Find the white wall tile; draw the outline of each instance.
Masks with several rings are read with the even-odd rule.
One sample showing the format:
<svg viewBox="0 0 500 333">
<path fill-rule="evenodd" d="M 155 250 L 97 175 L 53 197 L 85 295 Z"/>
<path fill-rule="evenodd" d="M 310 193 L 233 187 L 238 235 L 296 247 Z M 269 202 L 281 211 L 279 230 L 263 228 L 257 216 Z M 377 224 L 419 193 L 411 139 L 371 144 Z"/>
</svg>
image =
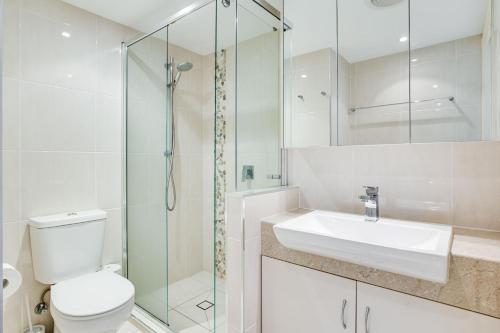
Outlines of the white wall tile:
<svg viewBox="0 0 500 333">
<path fill-rule="evenodd" d="M 120 172 L 122 160 L 121 154 L 115 153 L 99 153 L 95 155 L 95 161 L 96 171 L 95 175 L 96 179 L 97 201 L 99 209 L 105 209 L 120 208 L 122 200 L 121 199 L 122 188 L 121 184 L 122 180 L 122 176 Z"/>
<path fill-rule="evenodd" d="M 22 149 L 28 151 L 82 151 L 89 152 L 94 151 L 95 141 L 94 98 L 92 94 L 69 89 L 52 87 L 45 85 L 22 82 L 21 87 L 21 139 Z"/>
<path fill-rule="evenodd" d="M 33 216 L 103 207 L 110 208 L 103 262 L 119 262 L 121 257 L 121 162 L 121 110 L 120 105 L 121 83 L 120 46 L 122 41 L 136 35 L 136 31 L 108 21 L 58 0 L 5 0 L 4 5 L 4 22 L 3 106 L 2 151 L 4 164 L 3 173 L 3 210 L 6 232 L 5 253 L 10 261 L 23 275 L 22 291 L 8 304 L 4 326 L 6 332 L 19 332 L 28 325 L 24 307 L 19 300 L 27 292 L 33 306 L 46 286 L 34 281 L 29 234 L 25 219 Z M 48 331 L 52 331 L 52 319 L 49 313 L 36 317 L 36 321 L 46 324 Z M 63 37 L 62 32 L 71 33 L 70 39 Z"/>
<path fill-rule="evenodd" d="M 500 223 L 496 192 L 500 183 L 500 147 L 498 142 L 471 142 L 469 143 L 440 143 L 339 147 L 296 149 L 289 150 L 289 183 L 300 187 L 300 205 L 305 208 L 322 209 L 363 214 L 364 207 L 357 197 L 363 193 L 363 185 L 380 186 L 380 216 L 426 222 L 441 223 L 474 228 L 500 230 Z"/>
<path fill-rule="evenodd" d="M 228 298 L 226 315 L 229 331 L 241 332 L 242 323 L 241 314 L 244 309 L 245 315 L 245 330 L 256 330 L 260 332 L 260 241 L 260 224 L 262 219 L 267 216 L 298 208 L 299 200 L 299 190 L 295 188 L 283 188 L 279 189 L 254 193 L 250 192 L 231 193 L 226 195 L 226 221 L 228 238 L 227 243 L 227 277 L 226 281 Z M 242 216 L 244 216 L 245 230 L 245 240 L 241 239 L 240 225 Z M 245 288 L 245 298 L 242 306 L 241 293 L 243 287 Z M 242 249 L 242 241 L 245 241 L 245 250 Z M 243 277 L 242 264 L 245 268 Z M 245 281 L 243 286 L 242 277 Z"/>
<path fill-rule="evenodd" d="M 21 157 L 22 197 L 22 215 L 23 219 L 31 217 L 70 211 L 76 211 L 97 208 L 95 191 L 94 153 L 60 153 L 24 152 Z"/>
<path fill-rule="evenodd" d="M 17 266 L 20 254 L 20 244 L 19 227 L 19 223 L 16 222 L 12 223 L 3 223 L 3 240 L 2 244 L 3 248 L 3 261 L 15 267 Z"/>
<path fill-rule="evenodd" d="M 19 125 L 19 116 L 20 112 L 19 103 L 19 81 L 5 77 L 4 76 L 3 85 L 3 91 L 2 100 L 3 104 L 2 115 L 2 149 L 7 150 L 12 150 L 19 149 L 19 134 L 20 130 Z"/>
<path fill-rule="evenodd" d="M 108 152 L 121 153 L 121 148 L 122 139 L 121 135 L 122 127 L 122 114 L 121 101 L 119 98 L 111 97 L 101 94 L 97 94 L 95 101 L 95 119 L 96 141 L 96 152 Z"/>
<path fill-rule="evenodd" d="M 5 0 L 3 7 L 3 28 L 5 32 L 3 36 L 3 75 L 13 78 L 18 78 L 20 69 L 19 54 L 19 41 L 20 32 L 19 30 L 20 0 Z"/>
<path fill-rule="evenodd" d="M 122 220 L 121 209 L 115 209 L 111 210 L 107 210 L 107 216 L 105 234 L 102 262 L 103 264 L 116 263 L 121 265 L 122 261 L 122 246 L 123 248 L 122 239 Z"/>
<path fill-rule="evenodd" d="M 16 151 L 2 151 L 2 171 L 3 175 L 2 190 L 2 196 L 3 200 L 2 204 L 3 222 L 18 222 L 20 219 L 20 168 L 19 153 Z"/>
<path fill-rule="evenodd" d="M 117 98 L 121 96 L 122 89 L 121 78 L 122 63 L 121 60 L 121 45 L 118 41 L 125 41 L 126 31 L 125 27 L 103 18 L 99 17 L 97 20 L 97 56 L 98 60 L 97 85 L 97 90 L 101 93 Z"/>
<path fill-rule="evenodd" d="M 95 91 L 96 75 L 96 17 L 85 11 L 77 10 L 73 7 L 53 1 L 42 1 L 38 4 L 33 1 L 25 1 L 21 13 L 21 36 L 20 43 L 22 67 L 21 71 L 23 79 L 37 82 L 90 91 Z M 68 33 L 71 37 L 64 37 L 62 33 Z"/>
<path fill-rule="evenodd" d="M 498 205 L 498 189 L 500 185 L 500 142 L 474 142 L 470 143 L 455 144 L 453 160 L 454 164 L 454 224 L 459 226 L 495 230 L 500 231 L 500 205 Z"/>
</svg>

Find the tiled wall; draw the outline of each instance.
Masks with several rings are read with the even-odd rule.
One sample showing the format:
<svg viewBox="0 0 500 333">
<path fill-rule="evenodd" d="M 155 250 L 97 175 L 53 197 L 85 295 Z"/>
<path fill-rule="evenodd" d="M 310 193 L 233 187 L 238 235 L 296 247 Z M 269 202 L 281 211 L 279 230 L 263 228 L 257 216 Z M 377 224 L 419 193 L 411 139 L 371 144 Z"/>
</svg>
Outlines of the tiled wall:
<svg viewBox="0 0 500 333">
<path fill-rule="evenodd" d="M 238 50 L 236 55 L 234 46 L 228 50 L 227 56 L 228 70 L 228 86 L 236 86 L 237 104 L 227 104 L 229 108 L 228 112 L 234 115 L 228 117 L 228 140 L 237 145 L 236 154 L 236 189 L 240 190 L 255 189 L 279 185 L 281 181 L 268 179 L 268 175 L 280 173 L 280 143 L 279 82 L 279 53 L 278 32 L 272 31 L 238 43 Z M 254 179 L 250 182 L 242 181 L 242 165 L 254 165 Z M 227 154 L 227 162 L 234 158 L 231 154 Z M 234 68 L 237 64 L 237 76 L 234 75 Z M 236 127 L 233 134 L 229 134 L 229 132 Z M 238 84 L 233 84 L 235 78 Z"/>
<path fill-rule="evenodd" d="M 29 217 L 72 211 L 99 208 L 106 210 L 108 215 L 103 263 L 121 262 L 121 62 L 120 47 L 121 41 L 132 38 L 136 33 L 129 29 L 58 1 L 48 0 L 6 0 L 3 25 L 5 31 L 3 77 L 3 148 L 4 261 L 13 265 L 22 273 L 24 280 L 22 288 L 5 306 L 4 333 L 19 332 L 27 326 L 26 314 L 19 300 L 27 292 L 33 307 L 45 286 L 34 281 L 28 230 L 26 222 Z M 51 330 L 51 320 L 49 313 L 34 317 L 34 321 L 46 323 Z"/>
<path fill-rule="evenodd" d="M 333 105 L 333 99 L 337 96 L 332 96 L 333 88 L 336 84 L 334 77 L 336 70 L 334 63 L 336 56 L 332 49 L 328 48 L 290 58 L 285 62 L 287 79 L 285 103 L 285 114 L 286 128 L 290 129 L 287 133 L 286 142 L 288 146 L 298 147 L 330 145 L 332 123 L 330 117 L 330 110 Z"/>
<path fill-rule="evenodd" d="M 298 149 L 289 149 L 289 184 L 299 186 L 301 194 L 301 207 L 363 214 L 364 207 L 357 197 L 363 193 L 363 185 L 380 186 L 380 216 L 427 222 L 450 224 L 456 226 L 500 231 L 500 207 L 498 203 L 500 183 L 500 142 L 472 142 L 463 143 L 403 144 L 389 145 L 333 147 Z"/>
<path fill-rule="evenodd" d="M 299 207 L 299 193 L 297 188 L 283 188 L 233 193 L 226 195 L 227 249 L 227 274 L 226 289 L 227 296 L 226 312 L 227 324 L 226 329 L 228 333 L 240 333 L 249 332 L 260 333 L 260 302 L 261 234 L 261 220 L 265 217 L 295 209 Z"/>
<path fill-rule="evenodd" d="M 481 35 L 478 35 L 411 51 L 411 99 L 415 101 L 454 96 L 456 104 L 445 99 L 429 102 L 416 103 L 412 105 L 411 113 L 412 125 L 412 142 L 463 141 L 481 139 L 482 91 L 482 75 L 481 60 L 482 54 Z M 350 107 L 361 107 L 403 102 L 408 100 L 409 90 L 408 53 L 404 52 L 351 64 L 349 70 Z M 345 109 L 338 110 L 348 114 L 349 123 L 339 123 L 342 132 L 348 131 L 350 139 L 345 144 L 406 143 L 409 139 L 409 105 L 405 104 L 388 107 L 379 107 L 361 110 L 352 113 Z"/>
</svg>

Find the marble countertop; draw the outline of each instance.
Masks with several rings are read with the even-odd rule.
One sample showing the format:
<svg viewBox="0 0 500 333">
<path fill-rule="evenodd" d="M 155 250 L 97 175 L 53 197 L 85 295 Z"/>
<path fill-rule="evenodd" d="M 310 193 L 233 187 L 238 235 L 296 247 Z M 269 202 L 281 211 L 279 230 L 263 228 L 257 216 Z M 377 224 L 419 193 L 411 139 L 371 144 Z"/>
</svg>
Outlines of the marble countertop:
<svg viewBox="0 0 500 333">
<path fill-rule="evenodd" d="M 283 222 L 310 212 L 306 208 L 267 217 L 262 220 L 262 226 L 261 251 L 262 255 L 333 274 L 382 287 L 465 309 L 500 318 L 500 232 L 481 231 L 458 228 L 454 228 L 454 237 L 451 252 L 449 283 L 441 284 L 383 271 L 338 260 L 293 250 L 286 248 L 279 243 L 274 234 L 272 226 L 277 223 Z"/>
</svg>

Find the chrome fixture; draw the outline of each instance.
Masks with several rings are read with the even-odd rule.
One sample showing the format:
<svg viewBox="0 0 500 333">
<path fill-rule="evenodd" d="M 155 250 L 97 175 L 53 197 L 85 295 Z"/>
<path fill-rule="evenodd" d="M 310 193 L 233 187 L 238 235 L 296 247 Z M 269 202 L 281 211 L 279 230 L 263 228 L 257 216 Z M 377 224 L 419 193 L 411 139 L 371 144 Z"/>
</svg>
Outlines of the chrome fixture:
<svg viewBox="0 0 500 333">
<path fill-rule="evenodd" d="M 297 96 L 300 100 L 305 101 L 304 96 L 302 95 L 297 95 Z"/>
<path fill-rule="evenodd" d="M 230 0 L 221 0 L 222 5 L 226 8 L 227 8 L 229 7 L 231 3 L 230 4 Z"/>
<path fill-rule="evenodd" d="M 369 322 L 370 308 L 368 305 L 365 310 L 365 316 L 364 320 L 365 324 L 365 333 L 369 333 Z"/>
<path fill-rule="evenodd" d="M 174 91 L 179 82 L 183 72 L 185 72 L 189 71 L 193 68 L 193 64 L 189 62 L 184 62 L 182 63 L 181 63 L 176 66 L 177 72 L 175 76 L 175 78 L 171 79 L 167 86 L 173 89 Z M 165 66 L 167 67 L 167 70 L 172 71 L 168 74 L 173 76 L 173 71 L 172 69 L 174 65 L 173 60 L 173 58 L 171 58 L 171 62 Z"/>
<path fill-rule="evenodd" d="M 34 309 L 34 313 L 38 315 L 41 315 L 49 311 L 49 306 L 45 301 L 45 296 L 50 290 L 50 288 L 46 288 L 42 293 L 41 295 L 40 302 L 36 305 Z"/>
<path fill-rule="evenodd" d="M 344 298 L 342 303 L 341 320 L 343 329 L 347 329 L 347 325 L 345 319 L 345 312 L 347 304 L 347 300 L 345 299 Z"/>
<path fill-rule="evenodd" d="M 242 182 L 243 182 L 255 179 L 254 178 L 254 166 L 252 165 L 244 165 L 242 169 Z"/>
<path fill-rule="evenodd" d="M 193 64 L 189 62 L 182 62 L 176 66 L 177 72 L 174 78 L 174 58 L 171 57 L 168 64 L 165 65 L 167 72 L 167 88 L 169 88 L 169 103 L 166 103 L 170 109 L 171 125 L 170 149 L 166 151 L 165 155 L 167 159 L 168 169 L 166 192 L 166 205 L 168 211 L 174 211 L 176 204 L 176 189 L 173 175 L 175 151 L 175 132 L 176 128 L 175 123 L 173 97 L 175 89 L 180 80 L 182 73 L 189 71 L 193 68 Z M 171 189 L 172 193 L 173 199 L 171 205 L 168 199 L 168 194 Z"/>
<path fill-rule="evenodd" d="M 401 2 L 403 0 L 371 0 L 371 2 L 374 6 L 379 7 L 386 7 L 394 5 Z"/>
<path fill-rule="evenodd" d="M 378 193 L 380 188 L 371 186 L 364 186 L 366 194 L 359 197 L 365 205 L 365 221 L 372 222 L 376 222 L 379 218 L 379 195 Z"/>
<path fill-rule="evenodd" d="M 456 101 L 454 96 L 449 96 L 445 97 L 435 98 L 430 99 L 416 100 L 409 102 L 400 102 L 384 104 L 368 106 L 364 106 L 354 107 L 350 108 L 350 112 L 352 113 L 358 110 L 359 110 L 382 107 L 401 105 L 419 103 L 435 101 L 443 100 L 447 100 L 452 103 L 456 106 Z"/>
</svg>

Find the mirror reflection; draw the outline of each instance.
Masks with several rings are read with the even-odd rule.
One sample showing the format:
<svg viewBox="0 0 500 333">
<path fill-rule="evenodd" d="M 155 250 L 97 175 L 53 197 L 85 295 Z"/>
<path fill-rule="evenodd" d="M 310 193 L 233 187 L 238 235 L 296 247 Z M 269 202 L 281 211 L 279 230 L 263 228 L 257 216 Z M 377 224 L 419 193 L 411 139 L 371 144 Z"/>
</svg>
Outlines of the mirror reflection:
<svg viewBox="0 0 500 333">
<path fill-rule="evenodd" d="M 284 14 L 291 27 L 285 34 L 285 142 L 288 147 L 383 144 L 453 141 L 493 140 L 498 138 L 497 112 L 492 99 L 492 75 L 495 50 L 492 46 L 492 2 L 487 0 L 418 0 L 320 0 L 316 6 L 309 6 L 301 0 L 285 0 Z"/>
</svg>

